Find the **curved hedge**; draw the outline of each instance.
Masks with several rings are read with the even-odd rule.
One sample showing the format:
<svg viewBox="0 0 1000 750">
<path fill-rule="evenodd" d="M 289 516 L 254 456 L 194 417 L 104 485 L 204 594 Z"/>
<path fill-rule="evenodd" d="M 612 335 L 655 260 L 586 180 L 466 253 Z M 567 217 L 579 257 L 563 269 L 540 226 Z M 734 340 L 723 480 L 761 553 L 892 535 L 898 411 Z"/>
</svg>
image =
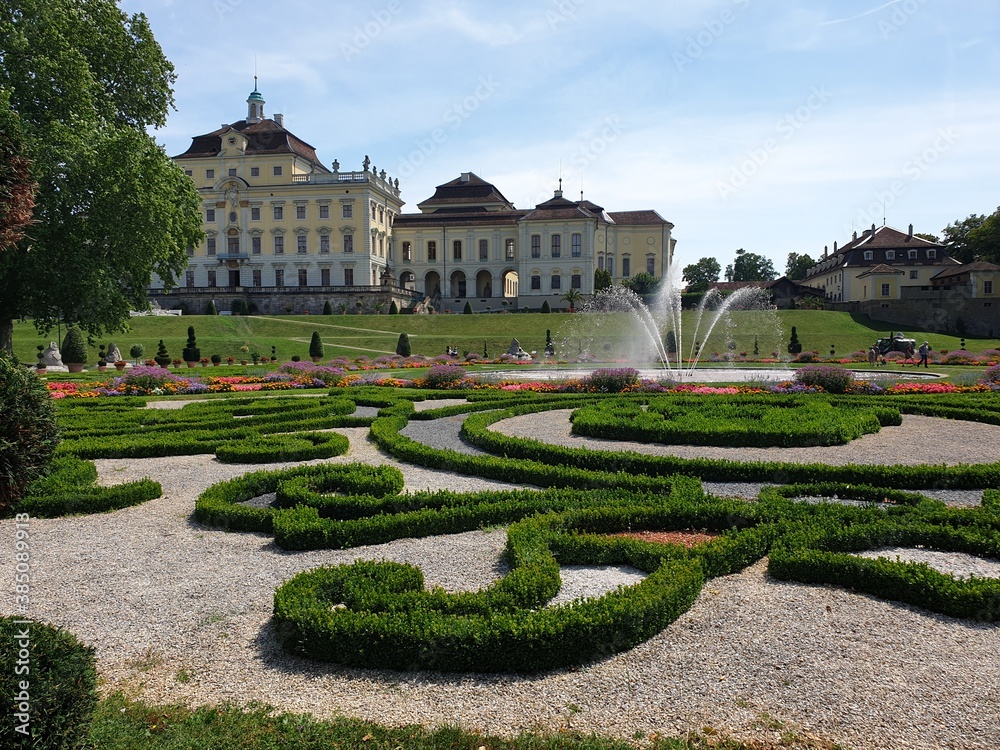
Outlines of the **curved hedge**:
<svg viewBox="0 0 1000 750">
<path fill-rule="evenodd" d="M 349 448 L 349 441 L 346 436 L 336 433 L 286 433 L 274 435 L 253 435 L 243 440 L 224 443 L 217 446 L 215 450 L 216 459 L 226 463 L 265 463 L 289 461 L 300 461 L 331 457 L 345 454 Z"/>
<path fill-rule="evenodd" d="M 981 557 L 1000 559 L 1000 530 L 970 526 L 955 527 L 917 522 L 903 524 L 897 520 L 844 527 L 832 524 L 826 527 L 813 527 L 785 537 L 771 550 L 768 572 L 778 579 L 839 585 L 886 599 L 908 603 L 936 612 L 956 617 L 994 622 L 1000 621 L 1000 579 L 962 578 L 939 572 L 923 563 L 907 562 L 880 557 L 873 559 L 860 557 L 852 553 L 888 547 L 921 547 L 941 551 L 961 552 Z"/>
<path fill-rule="evenodd" d="M 897 410 L 884 407 L 839 408 L 829 400 L 799 396 L 715 395 L 709 399 L 694 397 L 650 397 L 645 405 L 638 399 L 610 399 L 579 408 L 571 415 L 572 433 L 606 439 L 675 444 L 770 447 L 820 446 L 845 444 L 865 434 L 878 432 L 882 426 L 901 424 L 901 416 Z"/>
<path fill-rule="evenodd" d="M 440 589 L 425 590 L 420 570 L 400 563 L 365 561 L 304 571 L 279 587 L 275 594 L 274 617 L 278 639 L 287 650 L 309 658 L 368 668 L 530 673 L 579 664 L 626 650 L 654 635 L 686 611 L 697 596 L 706 576 L 732 572 L 763 556 L 771 535 L 758 529 L 733 530 L 698 549 L 594 535 L 634 528 L 637 513 L 656 528 L 677 523 L 676 508 L 669 502 L 655 511 L 649 505 L 580 510 L 535 516 L 516 523 L 508 531 L 508 551 L 512 572 L 496 584 L 480 592 L 449 594 Z M 641 582 L 598 597 L 552 607 L 543 606 L 559 589 L 558 562 L 631 565 L 650 574 Z M 733 505 L 717 501 L 704 504 L 720 517 L 732 521 Z"/>
<path fill-rule="evenodd" d="M 29 485 L 26 495 L 14 508 L 16 512 L 38 517 L 56 517 L 65 515 L 107 512 L 137 505 L 161 496 L 162 488 L 159 482 L 148 479 L 108 486 L 96 485 L 97 473 L 93 462 L 80 459 L 73 456 L 59 456 L 52 461 L 49 474 Z"/>
</svg>

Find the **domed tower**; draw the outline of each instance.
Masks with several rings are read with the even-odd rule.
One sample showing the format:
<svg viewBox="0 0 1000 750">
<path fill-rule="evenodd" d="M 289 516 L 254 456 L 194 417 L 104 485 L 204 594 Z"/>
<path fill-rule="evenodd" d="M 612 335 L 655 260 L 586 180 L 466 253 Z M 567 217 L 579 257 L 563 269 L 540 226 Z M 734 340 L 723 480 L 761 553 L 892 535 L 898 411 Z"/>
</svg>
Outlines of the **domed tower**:
<svg viewBox="0 0 1000 750">
<path fill-rule="evenodd" d="M 254 89 L 247 98 L 248 112 L 246 120 L 248 124 L 253 124 L 261 122 L 264 118 L 264 107 L 265 101 L 262 95 L 258 90 L 257 85 L 257 76 L 254 76 L 255 85 Z"/>
</svg>

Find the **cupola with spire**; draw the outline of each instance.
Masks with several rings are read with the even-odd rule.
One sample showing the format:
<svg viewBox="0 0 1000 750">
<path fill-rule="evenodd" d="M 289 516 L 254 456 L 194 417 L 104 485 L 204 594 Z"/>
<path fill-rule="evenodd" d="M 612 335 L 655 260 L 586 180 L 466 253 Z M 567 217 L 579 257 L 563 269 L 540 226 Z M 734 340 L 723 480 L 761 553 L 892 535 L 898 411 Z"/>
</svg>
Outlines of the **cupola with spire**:
<svg viewBox="0 0 1000 750">
<path fill-rule="evenodd" d="M 254 79 L 255 86 L 253 90 L 247 98 L 248 110 L 247 119 L 247 123 L 252 124 L 258 123 L 264 120 L 264 107 L 265 101 L 257 86 L 257 77 L 255 74 Z"/>
</svg>

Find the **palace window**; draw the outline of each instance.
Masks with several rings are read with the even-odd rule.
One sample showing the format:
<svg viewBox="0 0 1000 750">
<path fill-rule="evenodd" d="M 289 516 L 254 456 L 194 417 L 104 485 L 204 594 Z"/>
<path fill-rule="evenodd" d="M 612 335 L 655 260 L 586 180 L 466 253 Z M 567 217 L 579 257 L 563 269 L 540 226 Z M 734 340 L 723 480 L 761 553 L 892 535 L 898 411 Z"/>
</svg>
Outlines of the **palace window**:
<svg viewBox="0 0 1000 750">
<path fill-rule="evenodd" d="M 318 207 L 319 213 L 319 219 L 329 219 L 330 213 L 328 204 L 322 204 Z"/>
<path fill-rule="evenodd" d="M 890 284 L 884 282 L 881 286 L 881 296 L 887 297 L 890 293 Z"/>
<path fill-rule="evenodd" d="M 993 294 L 993 281 L 984 281 L 984 294 Z"/>
<path fill-rule="evenodd" d="M 213 169 L 207 169 L 206 172 L 206 179 L 214 179 L 215 177 L 215 170 Z"/>
<path fill-rule="evenodd" d="M 928 259 L 936 259 L 936 249 L 928 249 L 927 251 L 927 255 Z"/>
<path fill-rule="evenodd" d="M 238 237 L 228 237 L 227 240 L 227 251 L 230 256 L 236 256 L 240 254 L 240 243 Z"/>
<path fill-rule="evenodd" d="M 321 286 L 326 287 L 331 285 L 330 269 L 326 268 L 320 269 L 321 277 Z"/>
<path fill-rule="evenodd" d="M 195 284 L 195 280 L 194 271 L 189 269 L 185 273 L 185 284 L 187 288 L 192 288 Z"/>
<path fill-rule="evenodd" d="M 259 177 L 260 173 L 260 171 L 259 167 L 251 167 L 251 177 Z"/>
<path fill-rule="evenodd" d="M 284 287 L 284 273 L 282 269 L 275 269 L 274 273 L 275 275 L 275 287 L 281 288 Z"/>
<path fill-rule="evenodd" d="M 273 219 L 277 221 L 283 220 L 283 206 L 273 206 Z"/>
<path fill-rule="evenodd" d="M 296 215 L 296 220 L 306 220 L 306 205 L 296 205 L 295 209 Z"/>
<path fill-rule="evenodd" d="M 626 278 L 630 276 L 630 257 L 623 257 L 622 262 L 622 276 Z"/>
<path fill-rule="evenodd" d="M 402 244 L 402 260 L 405 262 L 410 262 L 412 258 L 412 247 L 411 242 L 405 240 Z"/>
<path fill-rule="evenodd" d="M 304 287 L 308 286 L 308 274 L 307 269 L 298 269 L 298 287 Z"/>
<path fill-rule="evenodd" d="M 887 261 L 891 261 L 895 260 L 895 251 L 893 250 L 887 250 L 886 253 L 886 259 Z"/>
<path fill-rule="evenodd" d="M 571 237 L 571 257 L 581 257 L 582 251 L 582 235 L 578 233 L 574 233 Z"/>
<path fill-rule="evenodd" d="M 345 234 L 343 238 L 343 253 L 354 253 L 353 235 L 351 234 Z"/>
<path fill-rule="evenodd" d="M 462 260 L 462 240 L 453 240 L 453 260 L 458 261 Z"/>
<path fill-rule="evenodd" d="M 347 286 L 354 286 L 354 272 L 352 268 L 344 269 L 344 284 Z"/>
<path fill-rule="evenodd" d="M 536 274 L 531 276 L 530 285 L 531 290 L 541 290 L 541 276 Z"/>
<path fill-rule="evenodd" d="M 650 276 L 655 276 L 655 256 L 648 256 L 646 263 L 646 271 Z"/>
<path fill-rule="evenodd" d="M 307 235 L 298 235 L 296 239 L 297 241 L 297 245 L 296 249 L 298 254 L 307 254 Z"/>
<path fill-rule="evenodd" d="M 281 176 L 282 174 L 282 166 L 274 166 L 273 169 L 273 176 Z"/>
<path fill-rule="evenodd" d="M 212 256 L 216 256 L 216 237 L 207 237 L 207 255 Z"/>
<path fill-rule="evenodd" d="M 541 236 L 536 234 L 531 236 L 531 258 L 540 258 L 540 252 Z"/>
<path fill-rule="evenodd" d="M 479 261 L 488 261 L 488 240 L 484 239 L 479 239 Z"/>
<path fill-rule="evenodd" d="M 515 254 L 515 243 L 514 239 L 507 239 L 505 243 L 505 258 L 508 262 L 516 259 Z"/>
<path fill-rule="evenodd" d="M 260 207 L 251 207 L 251 221 L 261 221 L 261 211 Z"/>
<path fill-rule="evenodd" d="M 216 270 L 208 270 L 207 275 L 208 287 L 213 288 L 217 287 L 216 274 Z"/>
<path fill-rule="evenodd" d="M 917 280 L 919 276 L 919 271 L 916 269 L 911 269 L 909 273 L 909 278 L 912 280 Z"/>
<path fill-rule="evenodd" d="M 229 168 L 228 171 L 228 176 L 234 177 L 237 176 L 237 168 Z"/>
<path fill-rule="evenodd" d="M 551 275 L 550 284 L 552 291 L 561 290 L 561 276 L 557 274 Z"/>
<path fill-rule="evenodd" d="M 917 258 L 917 250 L 909 250 L 908 253 L 908 259 L 912 260 L 916 260 Z"/>
<path fill-rule="evenodd" d="M 329 254 L 331 249 L 330 240 L 329 235 L 320 235 L 320 243 L 319 252 L 322 254 Z"/>
<path fill-rule="evenodd" d="M 551 257 L 556 258 L 561 257 L 561 235 L 555 234 L 551 236 Z"/>
<path fill-rule="evenodd" d="M 206 222 L 211 223 L 216 221 L 216 212 L 214 208 L 206 209 Z"/>
<path fill-rule="evenodd" d="M 282 255 L 284 252 L 284 237 L 279 235 L 274 237 L 274 255 Z"/>
<path fill-rule="evenodd" d="M 260 269 L 256 269 L 252 271 L 252 285 L 255 287 L 262 287 L 262 273 Z"/>
<path fill-rule="evenodd" d="M 581 274 L 571 274 L 571 289 L 582 289 L 582 279 Z"/>
<path fill-rule="evenodd" d="M 429 241 L 427 245 L 427 259 L 430 263 L 436 261 L 436 241 Z"/>
<path fill-rule="evenodd" d="M 864 260 L 867 261 L 872 261 L 873 259 L 873 251 L 865 251 L 864 254 Z"/>
<path fill-rule="evenodd" d="M 342 218 L 347 219 L 353 218 L 353 204 L 348 203 L 344 203 L 342 206 Z"/>
</svg>

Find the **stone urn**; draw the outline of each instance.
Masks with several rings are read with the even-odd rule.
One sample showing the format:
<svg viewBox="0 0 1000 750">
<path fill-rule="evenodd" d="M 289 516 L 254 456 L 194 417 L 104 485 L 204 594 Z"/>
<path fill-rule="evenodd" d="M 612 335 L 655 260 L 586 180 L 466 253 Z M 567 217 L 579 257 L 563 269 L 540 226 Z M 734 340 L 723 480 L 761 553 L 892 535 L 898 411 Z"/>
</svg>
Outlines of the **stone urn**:
<svg viewBox="0 0 1000 750">
<path fill-rule="evenodd" d="M 120 372 L 125 370 L 126 366 L 126 362 L 122 361 L 119 361 L 114 363 L 116 370 Z"/>
<path fill-rule="evenodd" d="M 84 363 L 65 363 L 67 367 L 69 373 L 79 373 L 83 371 L 84 367 Z"/>
</svg>

